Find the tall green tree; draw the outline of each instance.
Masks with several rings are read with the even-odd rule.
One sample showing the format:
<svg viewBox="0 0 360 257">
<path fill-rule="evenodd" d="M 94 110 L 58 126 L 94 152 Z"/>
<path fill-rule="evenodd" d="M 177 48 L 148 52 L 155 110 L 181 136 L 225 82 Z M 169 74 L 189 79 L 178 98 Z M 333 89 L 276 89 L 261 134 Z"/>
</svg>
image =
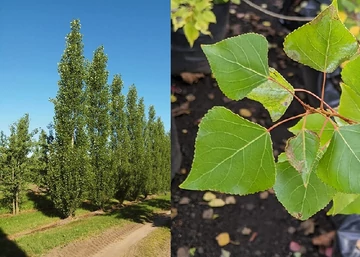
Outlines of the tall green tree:
<svg viewBox="0 0 360 257">
<path fill-rule="evenodd" d="M 156 174 L 157 170 L 156 163 L 156 154 L 155 150 L 156 134 L 156 128 L 155 124 L 156 114 L 155 109 L 153 105 L 149 107 L 147 123 L 145 130 L 145 156 L 144 169 L 145 173 L 144 176 L 145 182 L 142 188 L 142 192 L 145 197 L 151 193 L 156 192 L 156 188 L 157 178 Z"/>
<path fill-rule="evenodd" d="M 111 133 L 110 137 L 111 165 L 112 170 L 116 176 L 116 192 L 115 197 L 121 202 L 129 197 L 129 193 L 133 185 L 130 170 L 130 161 L 131 145 L 128 127 L 128 119 L 126 111 L 126 97 L 122 94 L 123 84 L 121 77 L 118 74 L 114 76 L 110 89 L 111 94 L 110 107 L 110 115 Z"/>
<path fill-rule="evenodd" d="M 106 69 L 108 59 L 104 52 L 103 46 L 100 46 L 94 53 L 93 59 L 88 68 L 86 79 L 86 84 L 87 110 L 86 114 L 87 118 L 87 127 L 89 142 L 90 172 L 92 180 L 90 184 L 90 196 L 94 203 L 101 208 L 104 208 L 105 203 L 114 195 L 115 189 L 115 176 L 110 164 L 109 137 L 110 133 L 109 108 L 109 87 L 107 84 L 108 76 L 108 72 Z"/>
<path fill-rule="evenodd" d="M 136 199 L 141 191 L 142 190 L 140 186 L 141 184 L 142 171 L 144 163 L 144 123 L 144 107 L 143 100 L 138 100 L 138 97 L 136 88 L 133 84 L 129 89 L 126 100 L 126 108 L 128 120 L 128 129 L 131 143 L 129 156 L 130 166 L 130 173 L 131 181 L 132 185 L 130 191 L 130 195 L 131 199 Z"/>
<path fill-rule="evenodd" d="M 156 155 L 156 160 L 155 165 L 157 168 L 155 173 L 156 175 L 156 193 L 161 191 L 165 192 L 170 190 L 170 186 L 171 166 L 171 154 L 170 133 L 165 133 L 164 125 L 160 117 L 157 117 L 155 124 L 155 132 L 156 136 L 154 136 L 155 140 L 154 145 L 154 151 Z"/>
<path fill-rule="evenodd" d="M 39 187 L 43 187 L 43 188 L 47 187 L 46 179 L 48 171 L 49 163 L 49 144 L 48 139 L 49 137 L 43 128 L 40 132 L 39 139 L 35 143 L 34 151 L 30 159 L 31 159 L 32 163 L 32 182 L 33 182 Z"/>
<path fill-rule="evenodd" d="M 87 150 L 87 137 L 85 131 L 85 105 L 84 80 L 85 74 L 82 35 L 80 32 L 81 25 L 79 20 L 75 20 L 71 22 L 71 31 L 66 38 L 66 47 L 58 67 L 58 72 L 60 76 L 58 83 L 59 87 L 56 98 L 52 100 L 54 104 L 55 111 L 54 122 L 55 138 L 51 146 L 50 162 L 48 174 L 49 193 L 56 209 L 58 209 L 63 217 L 68 217 L 74 215 L 76 209 L 81 203 L 85 187 L 87 183 L 87 169 L 88 165 Z"/>
<path fill-rule="evenodd" d="M 29 156 L 33 144 L 31 139 L 33 134 L 29 132 L 29 116 L 26 114 L 10 127 L 10 134 L 7 146 L 3 145 L 1 148 L 3 158 L 3 170 L 4 172 L 3 183 L 4 201 L 11 206 L 12 212 L 15 215 L 20 213 L 20 205 L 25 189 L 26 184 L 29 180 L 30 174 L 30 167 L 31 165 Z"/>
</svg>

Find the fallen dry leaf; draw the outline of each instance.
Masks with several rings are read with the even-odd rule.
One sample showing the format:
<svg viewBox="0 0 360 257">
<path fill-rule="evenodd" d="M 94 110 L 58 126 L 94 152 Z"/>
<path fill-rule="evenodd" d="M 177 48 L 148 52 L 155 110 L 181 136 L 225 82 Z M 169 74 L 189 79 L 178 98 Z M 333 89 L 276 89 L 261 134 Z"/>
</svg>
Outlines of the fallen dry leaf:
<svg viewBox="0 0 360 257">
<path fill-rule="evenodd" d="M 241 232 L 243 236 L 244 235 L 250 235 L 252 231 L 250 228 L 244 227 Z"/>
<path fill-rule="evenodd" d="M 356 37 L 359 35 L 360 31 L 360 27 L 358 26 L 354 26 L 350 28 L 349 31 Z"/>
<path fill-rule="evenodd" d="M 221 256 L 219 257 L 230 257 L 231 252 L 230 254 L 230 252 L 223 249 L 221 249 Z"/>
<path fill-rule="evenodd" d="M 267 27 L 270 27 L 271 25 L 272 24 L 268 21 L 263 21 L 262 24 Z"/>
<path fill-rule="evenodd" d="M 216 97 L 215 96 L 213 93 L 209 93 L 208 96 L 209 99 L 212 100 Z"/>
<path fill-rule="evenodd" d="M 189 84 L 193 84 L 197 82 L 198 82 L 199 79 L 204 78 L 205 75 L 202 73 L 196 73 L 186 72 L 182 72 L 184 73 L 180 73 L 180 75 L 183 80 L 184 81 Z"/>
<path fill-rule="evenodd" d="M 256 232 L 254 232 L 251 236 L 249 240 L 249 242 L 253 242 L 257 236 L 259 234 Z"/>
<path fill-rule="evenodd" d="M 299 252 L 301 248 L 301 245 L 298 243 L 294 241 L 291 241 L 289 247 L 289 249 L 293 252 Z"/>
<path fill-rule="evenodd" d="M 325 250 L 325 256 L 328 257 L 333 257 L 333 248 L 331 247 L 327 247 Z"/>
<path fill-rule="evenodd" d="M 206 201 L 210 201 L 214 199 L 216 199 L 216 195 L 211 192 L 206 192 L 203 196 L 203 200 Z"/>
<path fill-rule="evenodd" d="M 186 97 L 187 101 L 191 102 L 195 100 L 197 98 L 192 94 L 188 94 Z"/>
<path fill-rule="evenodd" d="M 177 209 L 175 208 L 171 208 L 171 219 L 175 218 L 177 215 Z"/>
<path fill-rule="evenodd" d="M 208 209 L 203 211 L 202 216 L 203 219 L 211 219 L 213 218 L 214 210 L 211 208 Z"/>
<path fill-rule="evenodd" d="M 217 241 L 219 246 L 221 246 L 221 247 L 226 245 L 230 243 L 230 235 L 226 232 L 222 232 L 224 233 L 220 233 L 216 238 Z"/>
<path fill-rule="evenodd" d="M 181 205 L 189 204 L 191 200 L 189 199 L 191 198 L 186 197 L 182 197 L 179 202 L 180 206 Z"/>
<path fill-rule="evenodd" d="M 221 207 L 225 205 L 225 202 L 221 199 L 213 199 L 209 201 L 208 205 L 211 207 Z"/>
<path fill-rule="evenodd" d="M 259 193 L 260 199 L 264 199 L 263 200 L 268 198 L 269 194 L 269 192 L 268 191 L 264 191 Z"/>
<path fill-rule="evenodd" d="M 305 221 L 300 224 L 299 229 L 299 230 L 303 231 L 304 235 L 309 235 L 314 233 L 315 229 L 315 224 L 313 219 L 309 219 Z"/>
<path fill-rule="evenodd" d="M 187 174 L 187 170 L 184 168 L 183 167 L 180 171 L 180 174 L 184 174 L 182 175 Z"/>
<path fill-rule="evenodd" d="M 239 108 L 239 114 L 244 117 L 251 117 L 252 114 L 251 111 L 245 108 L 241 108 L 240 110 Z"/>
<path fill-rule="evenodd" d="M 330 232 L 320 235 L 316 237 L 312 238 L 312 241 L 313 245 L 322 246 L 328 247 L 332 245 L 331 244 L 336 234 L 336 232 L 334 231 L 330 231 Z"/>
<path fill-rule="evenodd" d="M 225 203 L 228 204 L 236 204 L 236 200 L 234 196 L 228 196 L 227 198 L 226 196 Z"/>
<path fill-rule="evenodd" d="M 190 112 L 189 108 L 190 104 L 191 103 L 187 101 L 187 102 L 184 103 L 179 106 L 172 109 L 172 116 L 175 117 L 179 116 L 183 114 L 189 114 Z"/>
</svg>

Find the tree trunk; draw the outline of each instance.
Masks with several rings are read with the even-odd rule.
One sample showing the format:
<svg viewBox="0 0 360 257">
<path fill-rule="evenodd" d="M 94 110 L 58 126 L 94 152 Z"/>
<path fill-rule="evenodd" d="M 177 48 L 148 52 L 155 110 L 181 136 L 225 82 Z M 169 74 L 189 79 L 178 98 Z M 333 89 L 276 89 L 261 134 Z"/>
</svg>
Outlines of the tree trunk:
<svg viewBox="0 0 360 257">
<path fill-rule="evenodd" d="M 18 215 L 19 213 L 19 191 L 18 189 L 16 193 L 15 204 L 15 214 Z"/>
</svg>

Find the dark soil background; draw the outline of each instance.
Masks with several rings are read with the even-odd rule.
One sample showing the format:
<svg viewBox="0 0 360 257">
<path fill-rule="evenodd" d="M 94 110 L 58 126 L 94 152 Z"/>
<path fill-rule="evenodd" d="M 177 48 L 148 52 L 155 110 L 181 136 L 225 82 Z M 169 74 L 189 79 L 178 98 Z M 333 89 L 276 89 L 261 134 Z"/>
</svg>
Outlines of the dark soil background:
<svg viewBox="0 0 360 257">
<path fill-rule="evenodd" d="M 181 174 L 177 174 L 172 183 L 172 201 L 173 215 L 171 231 L 172 235 L 172 257 L 179 257 L 190 256 L 189 249 L 196 253 L 192 256 L 211 257 L 221 257 L 221 248 L 231 253 L 230 257 L 250 257 L 254 256 L 271 257 L 281 257 L 294 256 L 289 246 L 292 241 L 301 245 L 302 257 L 310 257 L 323 256 L 317 247 L 312 245 L 311 239 L 315 236 L 329 231 L 333 229 L 330 217 L 326 216 L 325 211 L 321 211 L 313 217 L 310 223 L 315 224 L 315 232 L 308 234 L 301 227 L 302 222 L 290 216 L 271 192 L 267 193 L 244 196 L 235 196 L 236 203 L 217 208 L 212 208 L 217 218 L 213 219 L 203 219 L 203 212 L 211 209 L 203 199 L 204 192 L 181 190 L 178 187 L 185 179 L 190 170 L 194 152 L 194 144 L 200 120 L 207 111 L 214 106 L 224 106 L 239 114 L 240 108 L 245 108 L 251 112 L 249 119 L 266 127 L 271 127 L 272 123 L 267 112 L 260 103 L 246 99 L 239 101 L 231 101 L 224 96 L 211 76 L 207 76 L 192 85 L 187 84 L 177 77 L 172 77 L 172 89 L 177 99 L 172 105 L 173 112 L 178 132 L 182 155 Z M 269 53 L 269 65 L 277 70 L 296 88 L 304 88 L 302 76 L 299 65 L 287 58 L 282 49 L 283 38 L 289 33 L 276 19 L 259 12 L 242 2 L 239 6 L 231 5 L 229 33 L 228 37 L 248 32 L 255 32 L 265 35 L 271 46 Z M 286 130 L 298 121 L 292 121 L 278 127 L 272 131 L 274 155 L 278 156 L 284 150 L 286 139 L 293 135 Z M 282 1 L 259 0 L 253 2 L 259 4 L 267 4 L 267 9 L 279 13 L 282 6 Z M 215 239 L 218 234 L 223 232 L 228 232 L 233 243 L 220 247 Z M 293 102 L 282 119 L 301 113 L 303 109 L 297 102 Z M 244 235 L 243 231 L 244 227 L 252 229 L 249 235 Z M 299 94 L 299 97 L 308 102 L 307 96 Z M 225 199 L 227 195 L 215 193 L 219 197 Z M 183 107 L 181 112 L 177 112 L 179 105 Z"/>
</svg>

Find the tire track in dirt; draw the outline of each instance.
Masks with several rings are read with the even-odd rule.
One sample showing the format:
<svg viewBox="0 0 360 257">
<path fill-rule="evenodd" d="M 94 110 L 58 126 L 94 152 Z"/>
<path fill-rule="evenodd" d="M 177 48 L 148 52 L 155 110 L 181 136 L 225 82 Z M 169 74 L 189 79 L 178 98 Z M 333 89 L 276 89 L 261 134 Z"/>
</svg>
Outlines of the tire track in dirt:
<svg viewBox="0 0 360 257">
<path fill-rule="evenodd" d="M 110 244 L 105 247 L 100 251 L 93 255 L 89 255 L 89 256 L 94 257 L 126 257 L 130 256 L 127 253 L 130 248 L 157 228 L 152 225 L 154 224 L 148 223 L 135 230 L 124 238 Z"/>
<path fill-rule="evenodd" d="M 118 227 L 107 230 L 99 235 L 83 240 L 73 242 L 69 244 L 64 247 L 58 247 L 50 251 L 45 257 L 78 257 L 93 256 L 102 250 L 106 247 L 127 237 L 135 231 L 145 226 L 144 224 L 136 223 L 132 223 L 122 227 Z M 107 256 L 106 254 L 102 256 Z"/>
</svg>

